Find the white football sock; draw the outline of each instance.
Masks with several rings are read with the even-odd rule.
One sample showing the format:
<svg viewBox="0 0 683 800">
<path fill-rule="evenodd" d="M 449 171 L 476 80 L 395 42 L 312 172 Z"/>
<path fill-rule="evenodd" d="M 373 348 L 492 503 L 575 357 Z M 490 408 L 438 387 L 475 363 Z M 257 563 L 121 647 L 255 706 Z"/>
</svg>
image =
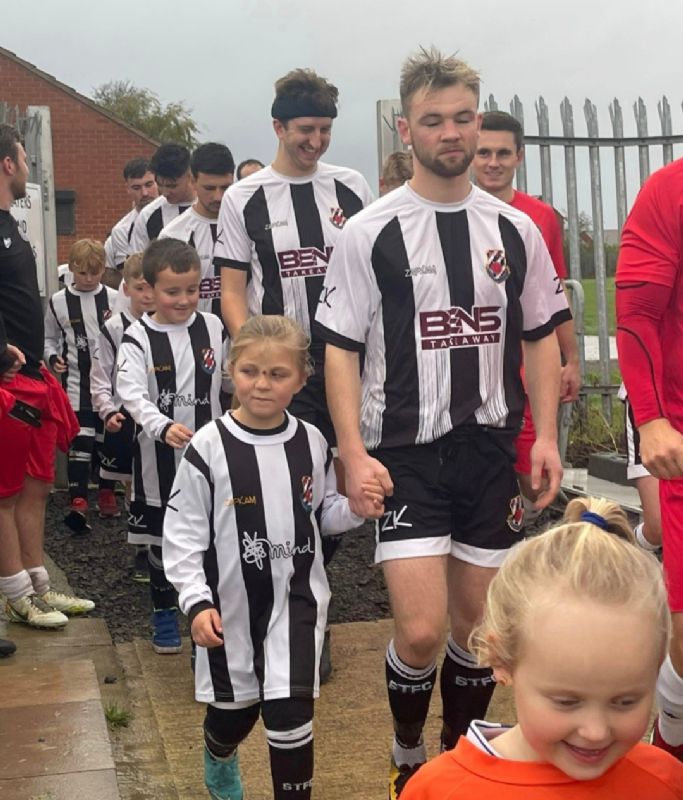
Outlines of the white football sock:
<svg viewBox="0 0 683 800">
<path fill-rule="evenodd" d="M 662 737 L 670 746 L 683 745 L 683 679 L 675 670 L 668 655 L 660 670 L 657 682 L 657 699 L 660 712 L 659 717 L 659 730 Z"/>
</svg>

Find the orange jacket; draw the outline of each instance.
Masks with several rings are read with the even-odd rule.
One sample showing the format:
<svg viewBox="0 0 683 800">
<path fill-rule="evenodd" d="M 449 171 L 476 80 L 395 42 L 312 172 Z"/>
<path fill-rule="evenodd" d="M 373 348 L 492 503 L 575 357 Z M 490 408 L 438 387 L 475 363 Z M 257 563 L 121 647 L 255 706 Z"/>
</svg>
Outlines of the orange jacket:
<svg viewBox="0 0 683 800">
<path fill-rule="evenodd" d="M 640 743 L 598 779 L 587 781 L 574 780 L 551 764 L 507 760 L 487 754 L 462 736 L 454 749 L 434 759 L 421 768 L 408 782 L 401 795 L 401 800 L 567 800 L 681 800 L 683 796 L 683 764 L 661 749 Z"/>
</svg>

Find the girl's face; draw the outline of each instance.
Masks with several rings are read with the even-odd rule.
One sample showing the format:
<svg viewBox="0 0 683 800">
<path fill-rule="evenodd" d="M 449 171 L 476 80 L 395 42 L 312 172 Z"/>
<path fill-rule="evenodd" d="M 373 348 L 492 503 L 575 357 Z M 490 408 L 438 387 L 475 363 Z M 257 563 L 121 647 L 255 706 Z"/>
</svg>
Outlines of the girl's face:
<svg viewBox="0 0 683 800">
<path fill-rule="evenodd" d="M 289 405 L 294 394 L 302 388 L 305 382 L 305 375 L 299 364 L 298 353 L 287 346 L 266 340 L 261 343 L 255 343 L 246 347 L 230 369 L 240 407 L 233 414 L 242 423 L 252 428 L 265 429 L 276 427 L 283 422 L 284 416 L 283 412 Z"/>
<path fill-rule="evenodd" d="M 519 663 L 512 672 L 497 667 L 495 675 L 512 681 L 519 724 L 501 737 L 501 754 L 512 759 L 550 763 L 576 780 L 590 780 L 600 776 L 631 749 L 644 736 L 652 709 L 655 683 L 660 663 L 661 638 L 652 611 L 610 606 L 566 595 L 561 603 L 537 606 L 526 622 L 524 640 Z"/>
</svg>

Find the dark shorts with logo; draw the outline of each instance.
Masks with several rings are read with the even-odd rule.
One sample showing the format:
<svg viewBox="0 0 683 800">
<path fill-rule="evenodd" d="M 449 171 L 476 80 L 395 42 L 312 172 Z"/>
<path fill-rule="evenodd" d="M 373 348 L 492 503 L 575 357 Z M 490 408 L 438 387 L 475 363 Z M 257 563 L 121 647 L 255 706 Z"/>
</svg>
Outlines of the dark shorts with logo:
<svg viewBox="0 0 683 800">
<path fill-rule="evenodd" d="M 136 433 L 136 426 L 129 414 L 122 409 L 125 416 L 121 429 L 116 432 L 110 432 L 105 429 L 103 442 L 100 451 L 100 476 L 105 479 L 127 481 L 131 480 L 133 450 Z"/>
<path fill-rule="evenodd" d="M 128 531 L 127 540 L 129 544 L 138 545 L 162 546 L 162 537 L 165 508 L 153 506 L 139 500 L 131 500 L 128 515 Z"/>
<path fill-rule="evenodd" d="M 370 454 L 386 465 L 394 484 L 394 495 L 385 499 L 385 514 L 376 524 L 376 562 L 435 555 L 450 555 L 479 566 L 499 567 L 511 547 L 522 539 L 523 508 L 514 468 L 514 434 L 478 426 L 458 428 L 433 443 L 377 450 Z"/>
</svg>

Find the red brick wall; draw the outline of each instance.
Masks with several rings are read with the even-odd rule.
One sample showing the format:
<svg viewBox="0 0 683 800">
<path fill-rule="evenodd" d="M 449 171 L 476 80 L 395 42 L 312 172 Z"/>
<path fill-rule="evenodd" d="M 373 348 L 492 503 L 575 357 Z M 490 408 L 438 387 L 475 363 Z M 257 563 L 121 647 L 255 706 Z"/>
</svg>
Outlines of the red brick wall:
<svg viewBox="0 0 683 800">
<path fill-rule="evenodd" d="M 58 263 L 66 262 L 70 245 L 79 238 L 89 237 L 104 240 L 113 224 L 130 209 L 130 202 L 125 192 L 121 169 L 127 161 L 137 156 L 151 156 L 156 148 L 152 143 L 97 111 L 25 67 L 0 53 L 0 99 L 23 110 L 28 105 L 50 106 L 52 129 L 55 188 L 75 190 L 75 236 L 58 236 Z"/>
</svg>

